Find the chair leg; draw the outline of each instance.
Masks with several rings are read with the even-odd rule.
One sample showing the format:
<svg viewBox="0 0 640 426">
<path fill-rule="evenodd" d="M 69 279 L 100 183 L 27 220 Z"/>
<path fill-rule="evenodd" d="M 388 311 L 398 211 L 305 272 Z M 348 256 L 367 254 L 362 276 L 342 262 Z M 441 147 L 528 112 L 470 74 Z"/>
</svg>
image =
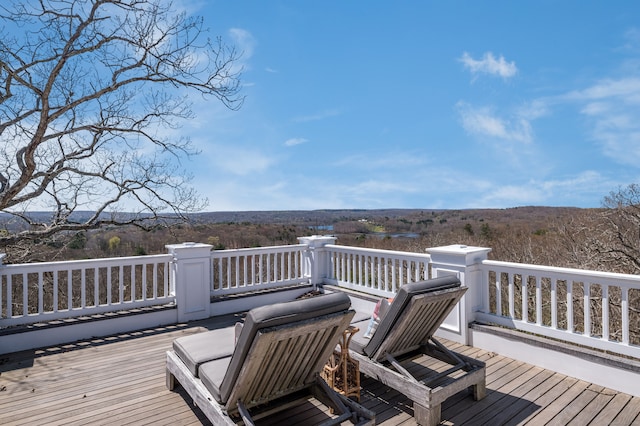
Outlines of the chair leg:
<svg viewBox="0 0 640 426">
<path fill-rule="evenodd" d="M 176 385 L 176 379 L 174 375 L 167 369 L 166 372 L 166 385 L 168 389 L 168 390 L 173 391 Z"/>
<path fill-rule="evenodd" d="M 416 421 L 419 425 L 426 426 L 434 426 L 440 424 L 441 414 L 441 405 L 439 404 L 430 408 L 428 408 L 415 402 L 413 404 L 414 413 L 414 417 Z"/>
<path fill-rule="evenodd" d="M 483 377 L 482 381 L 472 386 L 472 388 L 474 400 L 478 401 L 483 399 L 486 395 L 486 381 L 484 377 Z"/>
</svg>

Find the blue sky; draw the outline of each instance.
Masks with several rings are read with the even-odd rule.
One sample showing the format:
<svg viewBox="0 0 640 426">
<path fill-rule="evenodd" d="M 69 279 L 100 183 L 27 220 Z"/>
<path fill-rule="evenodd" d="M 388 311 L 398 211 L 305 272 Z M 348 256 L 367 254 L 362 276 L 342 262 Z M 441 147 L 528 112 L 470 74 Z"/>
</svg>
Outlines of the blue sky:
<svg viewBox="0 0 640 426">
<path fill-rule="evenodd" d="M 244 106 L 237 112 L 226 110 L 217 102 L 194 99 L 197 118 L 187 123 L 181 131 L 190 136 L 202 153 L 183 165 L 194 174 L 194 187 L 210 200 L 209 211 L 410 208 L 501 208 L 528 205 L 598 207 L 609 192 L 640 180 L 640 2 L 533 1 L 476 2 L 413 1 L 182 1 L 189 10 L 204 17 L 209 30 L 242 52 Z"/>
</svg>

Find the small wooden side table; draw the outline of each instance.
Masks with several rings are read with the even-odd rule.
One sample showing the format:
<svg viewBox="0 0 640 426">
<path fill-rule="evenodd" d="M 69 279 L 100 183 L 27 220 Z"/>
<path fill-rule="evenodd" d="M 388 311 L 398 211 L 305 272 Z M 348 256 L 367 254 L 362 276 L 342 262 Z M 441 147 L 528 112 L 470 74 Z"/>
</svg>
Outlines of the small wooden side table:
<svg viewBox="0 0 640 426">
<path fill-rule="evenodd" d="M 350 357 L 349 352 L 349 346 L 352 336 L 359 331 L 359 327 L 349 326 L 343 333 L 338 345 L 340 349 L 334 351 L 328 362 L 324 367 L 321 376 L 331 387 L 339 393 L 347 397 L 355 397 L 358 402 L 360 402 L 360 381 L 359 362 Z"/>
</svg>

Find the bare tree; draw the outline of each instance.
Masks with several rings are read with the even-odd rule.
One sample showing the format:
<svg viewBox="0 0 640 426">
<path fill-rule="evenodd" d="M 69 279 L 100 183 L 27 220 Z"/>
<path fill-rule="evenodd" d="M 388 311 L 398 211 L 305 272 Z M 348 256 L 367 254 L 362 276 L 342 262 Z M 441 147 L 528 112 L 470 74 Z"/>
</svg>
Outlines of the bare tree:
<svg viewBox="0 0 640 426">
<path fill-rule="evenodd" d="M 598 253 L 602 255 L 603 261 L 610 265 L 618 272 L 623 272 L 636 274 L 640 273 L 640 184 L 631 184 L 612 192 L 602 200 L 605 208 L 602 214 L 603 227 L 598 234 Z"/>
<path fill-rule="evenodd" d="M 640 273 L 640 184 L 631 184 L 626 187 L 621 187 L 604 197 L 601 209 L 588 209 L 558 226 L 558 238 L 557 245 L 560 249 L 557 257 L 564 259 L 564 266 L 614 272 L 636 274 Z"/>
<path fill-rule="evenodd" d="M 189 176 L 179 165 L 181 159 L 196 153 L 188 139 L 176 136 L 179 125 L 193 116 L 189 96 L 196 94 L 219 101 L 232 110 L 239 108 L 243 99 L 239 94 L 238 53 L 219 39 L 208 40 L 202 19 L 178 12 L 169 2 L 161 0 L 28 0 L 0 6 L 1 33 L 0 39 L 0 212 L 8 213 L 20 231 L 0 232 L 0 247 L 26 242 L 43 241 L 61 234 L 97 228 L 106 225 L 145 225 L 170 213 L 175 218 L 203 208 L 207 204 L 189 185 Z M 32 210 L 48 211 L 46 217 L 29 214 Z"/>
</svg>

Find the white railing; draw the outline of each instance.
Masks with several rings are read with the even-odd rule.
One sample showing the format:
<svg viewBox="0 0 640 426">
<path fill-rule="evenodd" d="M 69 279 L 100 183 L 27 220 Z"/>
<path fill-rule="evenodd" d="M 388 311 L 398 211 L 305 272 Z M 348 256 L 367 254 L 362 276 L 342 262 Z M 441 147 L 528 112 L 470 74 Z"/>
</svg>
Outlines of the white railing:
<svg viewBox="0 0 640 426">
<path fill-rule="evenodd" d="M 325 248 L 328 255 L 328 270 L 322 282 L 353 289 L 384 297 L 392 297 L 403 284 L 428 279 L 430 275 L 430 258 L 428 254 L 360 248 L 336 245 L 326 245 Z"/>
<path fill-rule="evenodd" d="M 148 256 L 10 265 L 0 265 L 0 327 L 30 324 L 66 318 L 78 317 L 110 312 L 114 312 L 174 302 L 173 290 L 170 286 L 169 267 L 173 257 L 169 255 Z"/>
<path fill-rule="evenodd" d="M 383 297 L 392 297 L 403 284 L 427 279 L 446 271 L 460 274 L 464 285 L 470 288 L 460 311 L 459 324 L 463 328 L 474 319 L 586 346 L 640 358 L 640 276 L 490 261 L 475 257 L 475 251 L 461 245 L 429 250 L 429 254 L 369 249 L 317 243 L 234 250 L 210 251 L 210 246 L 183 244 L 167 255 L 14 265 L 0 265 L 0 328 L 130 309 L 173 302 L 188 321 L 192 312 L 210 315 L 206 300 L 211 296 L 233 295 L 300 284 L 331 284 Z M 463 343 L 467 333 L 463 330 L 461 337 Z"/>
<path fill-rule="evenodd" d="M 631 275 L 491 261 L 482 262 L 483 275 L 481 312 L 476 312 L 476 319 L 565 341 L 631 356 L 640 357 L 640 308 L 637 304 L 640 300 L 640 276 Z M 636 305 L 632 306 L 630 301 L 635 301 Z"/>
<path fill-rule="evenodd" d="M 309 283 L 308 266 L 304 256 L 306 245 L 300 244 L 258 248 L 223 250 L 211 252 L 212 271 L 211 296 L 217 296 L 244 293 L 258 290 L 278 288 L 303 283 Z"/>
</svg>

